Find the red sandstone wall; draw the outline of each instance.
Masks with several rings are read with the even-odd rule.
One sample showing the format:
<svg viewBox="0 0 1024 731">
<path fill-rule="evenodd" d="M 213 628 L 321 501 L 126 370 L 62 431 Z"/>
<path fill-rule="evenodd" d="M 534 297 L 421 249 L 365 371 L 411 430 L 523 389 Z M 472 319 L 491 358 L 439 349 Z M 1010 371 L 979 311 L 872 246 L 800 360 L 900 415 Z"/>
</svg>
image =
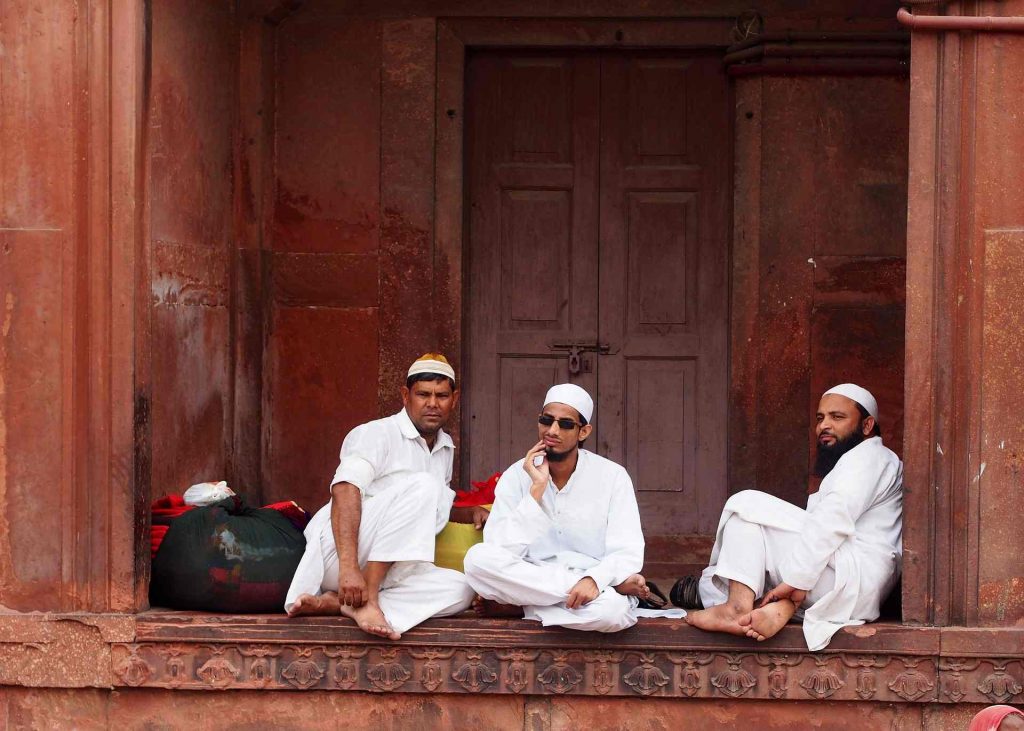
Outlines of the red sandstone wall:
<svg viewBox="0 0 1024 731">
<path fill-rule="evenodd" d="M 76 235 L 76 130 L 75 58 L 58 50 L 75 45 L 76 15 L 72 5 L 20 1 L 0 3 L 0 46 L 4 71 L 0 76 L 0 414 L 0 605 L 18 609 L 51 609 L 61 605 L 59 587 L 67 553 L 59 538 L 62 527 L 61 505 L 68 497 L 72 453 L 68 444 L 73 435 L 72 396 L 68 381 L 73 349 Z"/>
<path fill-rule="evenodd" d="M 908 111 L 909 81 L 899 76 L 770 76 L 737 79 L 737 186 L 734 241 L 732 391 L 730 482 L 734 490 L 757 487 L 802 505 L 805 501 L 814 443 L 812 424 L 820 394 L 831 385 L 850 380 L 869 388 L 879 401 L 885 443 L 902 455 Z"/>
<path fill-rule="evenodd" d="M 182 491 L 194 482 L 227 478 L 231 447 L 232 372 L 231 331 L 233 224 L 233 165 L 238 96 L 238 45 L 233 1 L 163 0 L 152 3 L 151 70 L 147 133 L 149 256 L 152 287 L 151 339 L 152 447 L 151 481 L 152 497 Z"/>
<path fill-rule="evenodd" d="M 311 692 L 228 692 L 61 690 L 0 688 L 0 716 L 13 728 L 50 729 L 111 729 L 187 728 L 196 731 L 211 729 L 396 729 L 493 729 L 497 731 L 563 731 L 637 728 L 655 731 L 701 731 L 712 728 L 807 729 L 837 730 L 948 731 L 966 728 L 970 718 L 984 706 L 814 702 L 714 701 L 640 699 L 538 698 L 515 696 L 430 696 Z"/>
</svg>

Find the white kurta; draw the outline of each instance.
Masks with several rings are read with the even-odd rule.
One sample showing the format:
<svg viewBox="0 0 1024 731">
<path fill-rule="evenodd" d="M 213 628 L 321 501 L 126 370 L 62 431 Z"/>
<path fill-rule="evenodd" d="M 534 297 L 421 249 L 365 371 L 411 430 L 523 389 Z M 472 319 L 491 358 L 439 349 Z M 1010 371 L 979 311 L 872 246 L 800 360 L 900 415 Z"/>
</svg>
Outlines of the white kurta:
<svg viewBox="0 0 1024 731">
<path fill-rule="evenodd" d="M 824 649 L 838 628 L 878 619 L 881 604 L 896 583 L 900 572 L 902 517 L 902 462 L 874 436 L 842 456 L 833 470 L 824 478 L 817 493 L 809 496 L 806 511 L 768 494 L 750 490 L 737 493 L 727 501 L 720 521 L 710 564 L 701 577 L 700 594 L 705 607 L 719 605 L 727 599 L 729 579 L 743 582 L 758 595 L 781 582 L 810 592 L 803 606 L 804 635 L 810 650 Z"/>
<path fill-rule="evenodd" d="M 615 592 L 613 587 L 642 569 L 644 542 L 636 499 L 631 480 L 622 466 L 582 449 L 575 470 L 561 491 L 550 482 L 540 504 L 530 494 L 531 480 L 520 459 L 503 473 L 496 488 L 495 502 L 484 530 L 484 543 L 471 548 L 465 559 L 466 576 L 471 586 L 484 598 L 524 607 L 524 616 L 551 625 L 611 632 L 631 626 L 636 620 L 631 611 L 636 602 Z M 596 600 L 573 611 L 564 606 L 570 589 L 584 576 L 592 577 L 601 593 Z"/>
<path fill-rule="evenodd" d="M 393 416 L 364 424 L 351 431 L 344 441 L 339 465 L 331 485 L 346 481 L 356 486 L 362 494 L 362 514 L 357 542 L 357 558 L 361 568 L 369 561 L 394 562 L 381 585 L 380 600 L 382 612 L 397 632 L 403 632 L 427 618 L 458 613 L 469 607 L 473 594 L 462 573 L 433 566 L 435 535 L 446 525 L 455 494 L 448 486 L 452 472 L 454 445 L 445 431 L 440 431 L 431 450 L 403 409 Z M 339 568 L 331 521 L 332 501 L 319 510 L 305 530 L 307 545 L 286 598 L 285 610 L 303 593 L 316 595 L 324 591 L 337 591 Z"/>
</svg>

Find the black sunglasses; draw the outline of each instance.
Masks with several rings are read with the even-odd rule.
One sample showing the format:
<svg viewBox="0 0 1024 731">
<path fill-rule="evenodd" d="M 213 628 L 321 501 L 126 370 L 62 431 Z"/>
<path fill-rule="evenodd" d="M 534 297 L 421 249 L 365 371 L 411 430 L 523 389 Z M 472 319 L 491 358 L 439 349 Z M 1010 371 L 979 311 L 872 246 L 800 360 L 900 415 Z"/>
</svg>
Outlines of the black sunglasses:
<svg viewBox="0 0 1024 731">
<path fill-rule="evenodd" d="M 558 425 L 561 430 L 570 430 L 584 425 L 569 418 L 556 418 L 547 414 L 541 414 L 538 418 L 538 423 L 544 426 L 550 426 L 557 421 Z"/>
</svg>

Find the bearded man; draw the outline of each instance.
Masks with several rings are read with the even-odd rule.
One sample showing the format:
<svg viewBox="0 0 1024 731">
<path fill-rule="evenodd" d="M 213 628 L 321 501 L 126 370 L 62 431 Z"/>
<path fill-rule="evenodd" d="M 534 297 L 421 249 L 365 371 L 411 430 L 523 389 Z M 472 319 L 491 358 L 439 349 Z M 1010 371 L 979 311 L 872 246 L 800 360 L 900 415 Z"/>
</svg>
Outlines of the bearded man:
<svg viewBox="0 0 1024 731">
<path fill-rule="evenodd" d="M 443 428 L 458 401 L 454 370 L 442 354 L 427 353 L 412 364 L 401 392 L 404 406 L 397 414 L 358 426 L 346 436 L 341 449 L 340 462 L 331 485 L 332 500 L 315 515 L 305 530 L 307 545 L 286 598 L 285 608 L 289 615 L 346 615 L 367 633 L 392 639 L 429 617 L 453 615 L 468 608 L 474 595 L 462 573 L 433 565 L 435 536 L 451 520 L 484 523 L 487 514 L 457 517 L 465 508 L 452 508 L 455 493 L 448 487 L 452 477 L 454 444 Z"/>
<path fill-rule="evenodd" d="M 816 473 L 823 478 L 819 490 L 809 496 L 806 511 L 768 494 L 751 490 L 738 493 L 726 501 L 709 564 L 699 580 L 699 597 L 705 610 L 689 612 L 685 621 L 700 629 L 748 636 L 760 642 L 775 635 L 798 611 L 802 614 L 804 635 L 810 651 L 824 649 L 837 629 L 878 619 L 881 605 L 898 580 L 900 572 L 902 515 L 902 462 L 882 443 L 876 399 L 865 389 L 849 382 L 825 391 L 818 406 Z M 762 597 L 757 609 L 753 602 Z"/>
</svg>

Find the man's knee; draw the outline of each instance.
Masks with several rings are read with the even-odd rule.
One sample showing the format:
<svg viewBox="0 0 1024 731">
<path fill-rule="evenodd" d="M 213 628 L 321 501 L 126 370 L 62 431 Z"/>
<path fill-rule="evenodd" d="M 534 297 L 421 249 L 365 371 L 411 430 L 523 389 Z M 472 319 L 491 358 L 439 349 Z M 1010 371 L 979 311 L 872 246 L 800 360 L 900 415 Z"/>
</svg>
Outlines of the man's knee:
<svg viewBox="0 0 1024 731">
<path fill-rule="evenodd" d="M 636 620 L 632 610 L 632 604 L 629 598 L 609 589 L 604 591 L 591 605 L 594 616 L 593 630 L 604 632 L 616 632 L 627 628 L 635 624 Z"/>
<path fill-rule="evenodd" d="M 492 544 L 480 543 L 469 548 L 464 558 L 463 564 L 465 576 L 469 580 L 490 573 L 497 557 L 497 552 L 501 550 Z"/>
</svg>

